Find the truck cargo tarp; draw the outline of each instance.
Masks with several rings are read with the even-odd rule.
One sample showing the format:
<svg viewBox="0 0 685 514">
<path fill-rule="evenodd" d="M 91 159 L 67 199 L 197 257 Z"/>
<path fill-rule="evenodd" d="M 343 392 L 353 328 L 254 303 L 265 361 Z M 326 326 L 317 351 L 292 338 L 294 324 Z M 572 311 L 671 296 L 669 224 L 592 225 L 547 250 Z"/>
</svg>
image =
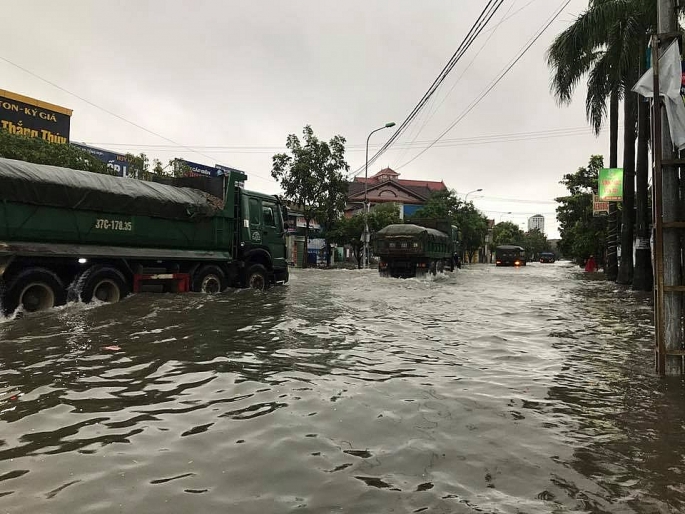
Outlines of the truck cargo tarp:
<svg viewBox="0 0 685 514">
<path fill-rule="evenodd" d="M 448 239 L 447 235 L 437 230 L 412 224 L 393 224 L 385 227 L 377 232 L 376 235 L 378 238 L 385 237 L 406 237 L 410 236 L 415 237 L 420 237 L 424 235 L 439 240 Z"/>
<path fill-rule="evenodd" d="M 211 217 L 222 209 L 221 200 L 201 191 L 189 188 L 181 188 L 129 178 L 118 177 L 46 165 L 35 164 L 22 161 L 0 158 L 0 200 L 37 205 L 132 215 L 139 215 L 163 218 L 184 220 Z"/>
</svg>

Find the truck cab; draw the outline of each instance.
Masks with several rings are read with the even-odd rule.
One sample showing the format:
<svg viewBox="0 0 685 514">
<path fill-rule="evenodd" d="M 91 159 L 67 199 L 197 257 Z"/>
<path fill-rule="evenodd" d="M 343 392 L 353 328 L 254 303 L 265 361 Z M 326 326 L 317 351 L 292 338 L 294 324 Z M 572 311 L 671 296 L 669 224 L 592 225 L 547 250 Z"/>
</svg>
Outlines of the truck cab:
<svg viewBox="0 0 685 514">
<path fill-rule="evenodd" d="M 276 197 L 239 188 L 239 216 L 235 216 L 241 225 L 236 232 L 238 237 L 236 254 L 243 267 L 242 280 L 245 286 L 260 288 L 259 281 L 265 280 L 265 286 L 274 283 L 283 283 L 288 281 L 289 275 L 286 258 L 285 223 L 281 201 Z"/>
</svg>

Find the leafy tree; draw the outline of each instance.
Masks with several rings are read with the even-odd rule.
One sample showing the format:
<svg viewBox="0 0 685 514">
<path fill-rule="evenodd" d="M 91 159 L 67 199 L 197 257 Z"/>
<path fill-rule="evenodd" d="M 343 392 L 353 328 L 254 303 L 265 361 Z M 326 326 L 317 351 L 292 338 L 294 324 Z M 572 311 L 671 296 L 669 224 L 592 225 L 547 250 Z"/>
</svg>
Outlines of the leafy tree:
<svg viewBox="0 0 685 514">
<path fill-rule="evenodd" d="M 363 245 L 362 236 L 364 229 L 364 218 L 363 214 L 357 214 L 350 217 L 342 217 L 337 220 L 329 232 L 327 237 L 330 241 L 339 245 L 349 245 L 357 262 L 358 268 L 361 268 L 362 261 Z"/>
<path fill-rule="evenodd" d="M 399 212 L 399 206 L 394 203 L 383 203 L 373 207 L 369 214 L 368 225 L 369 223 L 369 231 L 374 234 L 383 228 L 389 225 L 402 223 Z"/>
<path fill-rule="evenodd" d="M 440 190 L 432 193 L 425 204 L 414 215 L 419 218 L 442 219 L 449 218 L 453 220 L 464 204 L 457 196 L 455 191 L 449 190 Z"/>
<path fill-rule="evenodd" d="M 96 158 L 89 153 L 73 145 L 49 143 L 41 139 L 21 135 L 11 134 L 4 130 L 0 130 L 0 157 L 41 164 L 51 165 L 103 174 L 114 175 L 115 173 L 106 163 Z M 130 164 L 130 177 L 145 180 L 151 180 L 154 175 L 167 175 L 182 176 L 186 175 L 190 168 L 178 159 L 172 159 L 167 166 L 163 167 L 161 162 L 155 159 L 151 170 L 148 157 L 144 154 L 136 155 L 128 153 L 126 157 Z M 165 171 L 171 166 L 171 171 Z"/>
<path fill-rule="evenodd" d="M 464 202 L 456 196 L 456 191 L 442 190 L 433 193 L 423 207 L 415 213 L 416 218 L 450 219 L 459 229 L 461 233 L 461 242 L 463 250 L 468 254 L 471 261 L 481 245 L 488 230 L 487 218 L 475 208 L 472 202 Z"/>
<path fill-rule="evenodd" d="M 353 254 L 357 262 L 358 268 L 361 268 L 363 255 L 363 244 L 362 237 L 364 229 L 364 215 L 360 213 L 349 218 L 343 217 L 338 219 L 334 224 L 331 230 L 330 235 L 331 242 L 341 245 L 348 245 L 352 248 Z M 393 203 L 376 205 L 369 214 L 368 219 L 369 230 L 372 235 L 388 225 L 402 223 L 402 221 L 399 216 L 399 209 L 397 205 Z"/>
<path fill-rule="evenodd" d="M 344 206 L 347 191 L 342 187 L 343 179 L 342 172 L 350 169 L 344 157 L 346 139 L 339 135 L 335 136 L 327 143 L 318 139 L 314 134 L 310 125 L 303 128 L 303 144 L 295 134 L 291 134 L 287 137 L 286 146 L 290 153 L 275 154 L 272 159 L 272 175 L 280 184 L 286 199 L 301 207 L 305 221 L 305 244 L 304 251 L 307 256 L 307 243 L 311 220 L 316 218 L 322 226 L 330 229 Z"/>
<path fill-rule="evenodd" d="M 461 243 L 462 247 L 469 256 L 469 262 L 472 262 L 479 249 L 482 245 L 488 230 L 488 220 L 483 214 L 474 207 L 473 203 L 469 202 L 463 205 L 454 219 L 456 225 L 460 228 L 461 236 Z"/>
<path fill-rule="evenodd" d="M 87 152 L 68 144 L 59 144 L 49 143 L 41 139 L 20 135 L 11 134 L 5 130 L 0 130 L 0 157 L 25 161 L 40 164 L 51 165 L 104 174 L 114 174 L 105 163 L 95 158 Z"/>
<path fill-rule="evenodd" d="M 491 251 L 494 252 L 496 247 L 502 245 L 516 245 L 524 247 L 525 241 L 525 236 L 523 231 L 514 223 L 507 221 L 496 224 L 493 228 L 493 241 L 491 245 Z"/>
<path fill-rule="evenodd" d="M 581 167 L 574 174 L 565 174 L 561 182 L 568 190 L 570 195 L 554 199 L 560 204 L 556 210 L 560 228 L 561 239 L 559 243 L 559 249 L 563 254 L 581 262 L 590 255 L 595 255 L 602 263 L 603 247 L 602 242 L 606 237 L 608 223 L 606 218 L 598 217 L 593 217 L 592 206 L 592 194 L 597 191 L 599 170 L 603 167 L 603 157 L 596 155 L 591 157 L 587 167 Z"/>
<path fill-rule="evenodd" d="M 546 237 L 539 229 L 533 229 L 523 235 L 523 246 L 529 259 L 537 259 L 541 252 L 550 250 L 551 246 Z"/>
<path fill-rule="evenodd" d="M 643 224 L 646 217 L 648 163 L 646 157 L 649 134 L 647 114 L 643 106 L 639 121 L 641 129 L 637 135 L 639 152 L 636 170 L 635 145 L 638 104 L 634 93 L 630 89 L 638 77 L 640 62 L 644 60 L 645 35 L 655 30 L 657 13 L 656 0 L 591 0 L 588 9 L 577 18 L 575 22 L 557 37 L 548 51 L 548 63 L 553 70 L 552 88 L 555 95 L 561 103 L 570 103 L 573 92 L 582 77 L 588 75 L 586 106 L 587 116 L 595 132 L 599 133 L 606 114 L 606 98 L 610 98 L 610 167 L 617 167 L 618 105 L 620 97 L 624 97 L 624 156 L 623 163 L 624 175 L 623 228 L 621 240 L 623 258 L 620 270 L 616 271 L 615 252 L 609 251 L 610 262 L 607 267 L 607 278 L 623 283 L 630 283 L 633 279 L 633 267 L 632 254 L 635 193 L 634 180 L 637 172 L 640 214 Z M 651 264 L 642 259 L 639 264 L 643 268 Z M 633 285 L 642 287 L 644 280 L 639 280 Z M 639 276 L 644 277 L 648 270 L 641 269 Z"/>
</svg>

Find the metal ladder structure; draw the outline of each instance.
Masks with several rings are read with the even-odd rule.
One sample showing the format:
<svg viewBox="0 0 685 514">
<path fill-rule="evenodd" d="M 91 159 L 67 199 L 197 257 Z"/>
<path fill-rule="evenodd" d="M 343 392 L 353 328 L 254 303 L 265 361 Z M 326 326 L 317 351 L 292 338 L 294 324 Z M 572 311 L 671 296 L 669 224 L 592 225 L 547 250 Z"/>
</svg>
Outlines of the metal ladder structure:
<svg viewBox="0 0 685 514">
<path fill-rule="evenodd" d="M 651 40 L 654 98 L 652 105 L 652 123 L 653 195 L 652 199 L 654 238 L 654 314 L 655 336 L 655 369 L 661 375 L 676 375 L 685 373 L 685 349 L 683 333 L 683 294 L 685 290 L 682 273 L 682 246 L 685 224 L 683 214 L 681 193 L 685 192 L 685 184 L 681 177 L 681 170 L 685 170 L 685 159 L 674 153 L 659 87 L 659 59 L 662 49 L 674 41 L 681 39 L 681 33 L 671 32 L 652 35 Z"/>
</svg>

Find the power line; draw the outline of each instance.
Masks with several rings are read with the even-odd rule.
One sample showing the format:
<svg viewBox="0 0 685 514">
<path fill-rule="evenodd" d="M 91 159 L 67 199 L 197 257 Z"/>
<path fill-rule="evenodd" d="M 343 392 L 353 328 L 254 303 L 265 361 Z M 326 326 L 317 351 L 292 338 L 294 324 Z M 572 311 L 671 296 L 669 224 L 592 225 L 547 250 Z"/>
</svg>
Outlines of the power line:
<svg viewBox="0 0 685 514">
<path fill-rule="evenodd" d="M 178 148 L 182 148 L 190 152 L 204 157 L 208 159 L 212 160 L 213 158 L 188 146 L 178 143 L 173 140 L 143 126 L 111 111 L 49 80 L 20 65 L 15 63 L 0 55 L 1 60 L 50 85 L 80 100 L 85 103 L 102 111 L 141 130 L 160 138 L 173 144 Z M 251 173 L 250 176 L 261 178 L 265 180 L 273 180 Z"/>
<path fill-rule="evenodd" d="M 144 131 L 171 143 L 177 148 L 181 148 L 187 151 L 204 157 L 213 161 L 213 158 L 206 154 L 198 151 L 188 146 L 178 143 L 173 140 L 155 132 L 137 123 L 127 119 L 105 108 L 100 106 L 81 96 L 33 72 L 22 66 L 17 64 L 0 55 L 1 60 L 50 85 L 114 117 Z M 249 177 L 254 177 L 269 181 L 274 180 L 253 173 L 249 173 Z"/>
<path fill-rule="evenodd" d="M 532 131 L 492 134 L 483 134 L 478 136 L 444 139 L 440 143 L 453 142 L 462 142 L 486 140 L 512 137 L 527 136 L 533 137 L 547 135 L 567 135 L 573 132 L 583 131 L 587 133 L 590 129 L 586 126 L 580 126 L 576 127 L 570 127 L 554 128 Z M 207 150 L 217 149 L 226 150 L 251 150 L 280 151 L 284 150 L 284 146 L 272 145 L 194 145 L 186 144 L 185 147 Z M 123 146 L 141 148 L 158 148 L 175 149 L 180 148 L 176 145 L 154 144 L 148 144 L 113 142 L 98 142 L 88 141 L 83 144 L 107 146 L 111 147 L 116 146 Z M 351 151 L 364 150 L 365 144 L 352 144 L 346 146 L 346 151 Z M 432 139 L 417 140 L 414 146 L 431 143 Z M 370 144 L 370 148 L 383 146 L 380 143 L 378 144 Z M 407 145 L 410 143 L 405 142 L 396 144 L 400 145 Z"/>
<path fill-rule="evenodd" d="M 516 133 L 462 138 L 444 139 L 432 146 L 436 148 L 443 148 L 466 147 L 493 144 L 499 144 L 549 139 L 564 137 L 563 138 L 590 135 L 588 127 L 578 127 L 569 129 L 553 129 L 546 131 Z M 193 146 L 191 147 L 201 149 L 207 154 L 217 155 L 230 154 L 272 154 L 284 149 L 280 147 L 254 146 Z M 124 147 L 128 149 L 133 149 L 167 153 L 179 152 L 179 147 L 171 145 L 164 145 L 129 143 L 97 142 L 84 141 L 83 144 L 104 147 Z M 425 148 L 431 144 L 431 139 L 422 141 L 397 143 L 395 147 L 407 149 L 418 149 Z M 362 152 L 365 148 L 347 147 L 346 152 Z"/>
<path fill-rule="evenodd" d="M 422 110 L 428 101 L 433 95 L 454 67 L 459 61 L 503 3 L 503 0 L 498 0 L 498 4 L 493 4 L 493 0 L 490 0 L 472 26 L 467 34 L 438 77 L 421 100 L 397 130 L 380 149 L 372 157 L 367 163 L 373 164 L 399 137 L 414 120 L 418 112 Z M 353 175 L 358 175 L 366 167 L 360 167 Z"/>
<path fill-rule="evenodd" d="M 502 20 L 489 31 L 490 33 L 485 41 L 466 67 L 457 78 L 452 86 L 437 105 L 429 109 L 430 113 L 428 117 L 424 121 L 412 140 L 414 142 L 426 126 L 433 118 L 447 98 L 451 95 L 452 92 L 467 72 L 495 34 L 497 30 L 507 18 L 507 16 L 513 8 L 517 0 L 514 0 L 505 14 Z M 396 158 L 395 162 L 399 164 L 408 150 L 407 148 Z M 526 5 L 530 5 L 533 0 Z"/>
<path fill-rule="evenodd" d="M 453 128 L 481 102 L 521 59 L 546 30 L 556 19 L 571 0 L 563 0 L 563 3 L 553 16 L 549 19 L 533 38 L 527 43 L 519 54 L 481 94 L 453 123 L 434 140 L 434 143 L 424 149 L 411 159 L 395 169 L 397 170 L 411 163 L 428 150 Z"/>
<path fill-rule="evenodd" d="M 522 199 L 510 198 L 497 197 L 489 196 L 481 196 L 477 197 L 485 200 L 492 200 L 499 201 L 516 203 L 539 204 L 552 204 L 556 205 L 558 203 L 554 201 L 542 200 L 539 201 L 537 200 Z"/>
<path fill-rule="evenodd" d="M 443 82 L 451 71 L 499 9 L 504 0 L 489 0 L 453 55 L 416 106 L 383 146 L 367 163 L 371 164 L 376 161 L 385 150 L 393 144 L 410 124 Z M 366 167 L 361 167 L 351 174 L 355 176 L 362 172 Z"/>
</svg>

